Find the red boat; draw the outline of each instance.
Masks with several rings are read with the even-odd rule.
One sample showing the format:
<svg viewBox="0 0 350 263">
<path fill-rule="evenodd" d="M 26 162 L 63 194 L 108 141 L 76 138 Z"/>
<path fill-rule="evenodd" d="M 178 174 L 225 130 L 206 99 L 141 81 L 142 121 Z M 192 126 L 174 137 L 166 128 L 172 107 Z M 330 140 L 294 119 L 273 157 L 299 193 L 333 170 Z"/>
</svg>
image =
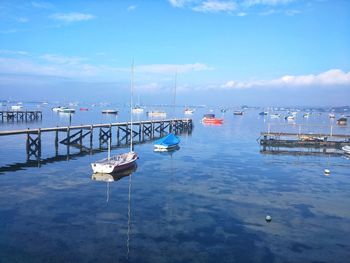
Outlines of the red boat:
<svg viewBox="0 0 350 263">
<path fill-rule="evenodd" d="M 90 109 L 86 108 L 80 108 L 80 111 L 88 111 Z"/>
<path fill-rule="evenodd" d="M 205 124 L 210 124 L 219 125 L 223 124 L 223 119 L 217 118 L 215 118 L 215 114 L 206 114 L 203 116 L 202 123 Z"/>
</svg>

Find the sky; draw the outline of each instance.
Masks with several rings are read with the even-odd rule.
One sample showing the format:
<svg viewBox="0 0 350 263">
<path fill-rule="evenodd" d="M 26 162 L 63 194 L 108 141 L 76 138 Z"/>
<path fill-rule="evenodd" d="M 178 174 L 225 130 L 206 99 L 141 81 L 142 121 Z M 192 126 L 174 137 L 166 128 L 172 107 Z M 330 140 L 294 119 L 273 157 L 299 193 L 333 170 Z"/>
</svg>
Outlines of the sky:
<svg viewBox="0 0 350 263">
<path fill-rule="evenodd" d="M 129 100 L 130 92 L 131 66 L 134 60 L 134 94 L 143 103 L 172 104 L 175 85 L 176 87 L 176 101 L 180 104 L 199 104 L 235 106 L 239 105 L 276 106 L 297 105 L 320 106 L 324 105 L 337 106 L 350 104 L 350 1 L 346 0 L 194 0 L 114 1 L 110 0 L 40 1 L 0 0 L 0 99 L 28 100 L 109 102 L 124 103 Z"/>
</svg>

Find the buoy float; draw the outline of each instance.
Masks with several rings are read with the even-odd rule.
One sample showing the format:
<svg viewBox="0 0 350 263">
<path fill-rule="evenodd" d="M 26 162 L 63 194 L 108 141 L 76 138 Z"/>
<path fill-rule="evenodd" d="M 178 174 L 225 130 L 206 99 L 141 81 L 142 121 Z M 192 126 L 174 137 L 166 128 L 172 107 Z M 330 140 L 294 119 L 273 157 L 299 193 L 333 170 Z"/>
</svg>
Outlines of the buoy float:
<svg viewBox="0 0 350 263">
<path fill-rule="evenodd" d="M 330 170 L 328 169 L 326 169 L 325 168 L 324 173 L 326 176 L 330 175 Z"/>
<path fill-rule="evenodd" d="M 265 218 L 266 222 L 269 222 L 267 223 L 271 222 L 272 218 L 270 215 L 267 215 Z"/>
</svg>

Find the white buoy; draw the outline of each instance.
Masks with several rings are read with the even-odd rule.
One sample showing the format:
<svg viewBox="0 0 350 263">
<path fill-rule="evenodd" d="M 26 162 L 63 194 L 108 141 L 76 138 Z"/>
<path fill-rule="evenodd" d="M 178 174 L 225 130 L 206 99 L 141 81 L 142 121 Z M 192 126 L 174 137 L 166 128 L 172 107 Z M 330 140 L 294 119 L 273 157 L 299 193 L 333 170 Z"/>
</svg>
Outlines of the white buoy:
<svg viewBox="0 0 350 263">
<path fill-rule="evenodd" d="M 326 169 L 325 168 L 324 173 L 326 176 L 330 175 L 330 170 L 328 169 Z"/>
<path fill-rule="evenodd" d="M 266 215 L 265 220 L 267 221 L 265 222 L 269 222 L 268 223 L 272 221 L 272 217 L 270 215 Z"/>
</svg>

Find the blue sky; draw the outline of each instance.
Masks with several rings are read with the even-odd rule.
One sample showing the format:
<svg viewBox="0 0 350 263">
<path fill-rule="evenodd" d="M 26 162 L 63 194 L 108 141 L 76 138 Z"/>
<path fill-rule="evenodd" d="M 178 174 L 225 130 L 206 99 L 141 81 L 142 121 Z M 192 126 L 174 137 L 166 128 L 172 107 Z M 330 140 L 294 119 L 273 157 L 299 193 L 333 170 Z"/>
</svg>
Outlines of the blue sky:
<svg viewBox="0 0 350 263">
<path fill-rule="evenodd" d="M 174 0 L 144 1 L 27 1 L 4 1 L 0 1 L 0 97 L 16 99 L 103 101 L 123 102 L 127 100 L 130 83 L 130 63 L 135 58 L 135 90 L 147 103 L 171 103 L 175 72 L 178 72 L 178 103 L 239 105 L 243 104 L 268 105 L 336 105 L 349 104 L 350 90 L 350 1 L 344 0 Z"/>
</svg>

